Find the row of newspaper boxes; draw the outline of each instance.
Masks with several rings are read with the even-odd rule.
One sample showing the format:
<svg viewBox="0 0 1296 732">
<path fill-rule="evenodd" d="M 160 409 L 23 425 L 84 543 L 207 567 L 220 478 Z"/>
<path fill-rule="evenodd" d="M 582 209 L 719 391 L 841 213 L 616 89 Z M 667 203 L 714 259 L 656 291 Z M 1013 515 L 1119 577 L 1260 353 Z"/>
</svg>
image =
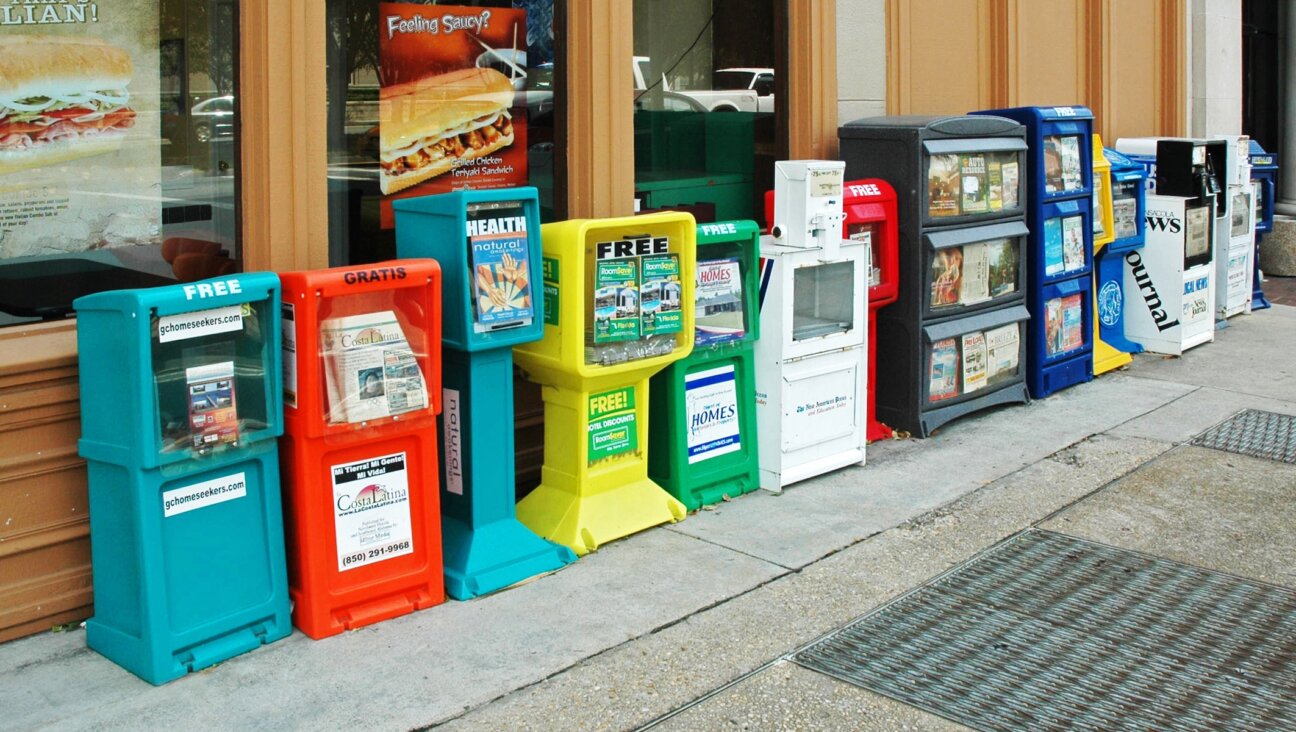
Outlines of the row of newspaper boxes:
<svg viewBox="0 0 1296 732">
<path fill-rule="evenodd" d="M 824 176 L 815 164 L 786 162 L 778 202 L 798 200 L 766 242 L 750 220 L 698 225 L 688 213 L 665 212 L 621 219 L 565 221 L 540 227 L 535 189 L 464 191 L 397 203 L 398 261 L 292 274 L 253 273 L 163 288 L 104 292 L 77 300 L 84 431 L 78 447 L 89 465 L 96 613 L 87 626 L 87 644 L 152 683 L 162 683 L 289 634 L 293 625 L 317 639 L 439 603 L 446 595 L 467 599 L 561 567 L 602 544 L 762 486 L 772 488 L 864 459 L 867 330 L 863 292 L 881 280 L 872 247 L 890 243 L 881 260 L 894 262 L 894 197 L 882 181 L 845 182 L 840 162 Z M 512 391 L 514 360 L 528 378 L 544 386 L 546 446 L 542 483 L 518 503 L 514 497 Z M 854 208 L 851 236 L 842 243 L 843 205 Z M 841 250 L 829 257 L 809 247 L 822 240 Z"/>
<path fill-rule="evenodd" d="M 882 179 L 847 180 L 855 145 L 844 129 L 841 161 L 781 161 L 767 206 L 768 234 L 743 221 L 697 225 L 688 213 L 540 224 L 535 189 L 454 192 L 396 203 L 398 261 L 285 275 L 256 273 L 159 289 L 100 293 L 77 301 L 83 413 L 82 453 L 89 465 L 96 614 L 87 624 L 88 645 L 153 683 L 162 683 L 289 634 L 292 624 L 318 639 L 436 604 L 446 596 L 469 599 L 558 568 L 610 541 L 761 487 L 773 489 L 865 460 L 865 442 L 892 434 L 873 414 L 875 384 L 882 420 L 920 436 L 961 413 L 1027 398 L 1028 327 L 1061 344 L 1090 341 L 1098 323 L 1067 316 L 1093 287 L 1056 276 L 1046 291 L 1059 307 L 1025 308 L 1027 275 L 1048 277 L 1093 261 L 1092 235 L 1129 229 L 1125 211 L 1096 188 L 1075 186 L 1075 169 L 1028 165 L 1020 124 L 989 117 L 929 122 L 926 130 L 852 123 L 892 175 L 950 182 L 895 191 Z M 514 365 L 544 389 L 545 459 L 540 486 L 514 502 L 512 383 Z M 1050 183 L 1059 191 L 1093 195 L 1103 216 L 1084 219 L 1079 253 L 1066 216 L 1034 240 L 1023 211 Z M 892 153 L 877 140 L 900 138 Z M 1086 149 L 1080 176 L 1094 165 Z"/>
</svg>

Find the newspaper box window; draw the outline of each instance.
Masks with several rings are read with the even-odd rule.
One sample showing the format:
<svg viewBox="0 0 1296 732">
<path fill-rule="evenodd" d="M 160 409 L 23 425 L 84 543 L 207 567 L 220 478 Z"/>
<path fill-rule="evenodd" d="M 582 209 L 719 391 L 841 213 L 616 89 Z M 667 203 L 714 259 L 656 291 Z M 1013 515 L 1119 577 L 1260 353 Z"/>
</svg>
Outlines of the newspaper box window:
<svg viewBox="0 0 1296 732">
<path fill-rule="evenodd" d="M 310 637 L 320 638 L 434 605 L 443 600 L 435 418 L 440 409 L 440 268 L 431 260 L 407 260 L 356 267 L 285 274 L 282 317 L 285 336 L 285 435 L 281 443 L 288 500 L 288 552 L 294 623 Z"/>
<path fill-rule="evenodd" d="M 83 428 L 78 452 L 87 459 L 91 516 L 91 544 L 95 573 L 95 616 L 87 622 L 87 645 L 156 685 L 289 635 L 290 627 L 276 439 L 282 432 L 279 283 L 274 274 L 258 273 L 152 289 L 102 292 L 76 300 Z"/>
</svg>

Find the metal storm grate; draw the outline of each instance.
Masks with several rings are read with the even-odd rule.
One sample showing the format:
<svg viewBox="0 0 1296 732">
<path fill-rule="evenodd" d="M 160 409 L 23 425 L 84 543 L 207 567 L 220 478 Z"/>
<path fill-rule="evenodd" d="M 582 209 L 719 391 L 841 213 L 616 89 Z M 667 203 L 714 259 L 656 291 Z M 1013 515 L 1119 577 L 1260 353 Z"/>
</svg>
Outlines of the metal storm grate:
<svg viewBox="0 0 1296 732">
<path fill-rule="evenodd" d="M 1226 730 L 1296 729 L 1296 592 L 1044 531 L 1029 530 L 976 557 L 967 564 L 821 640 L 794 656 L 798 663 L 972 727 L 987 730 Z"/>
<path fill-rule="evenodd" d="M 1296 417 L 1257 410 L 1244 410 L 1222 423 L 1205 431 L 1192 440 L 1192 444 L 1257 457 L 1270 459 L 1296 465 Z"/>
</svg>

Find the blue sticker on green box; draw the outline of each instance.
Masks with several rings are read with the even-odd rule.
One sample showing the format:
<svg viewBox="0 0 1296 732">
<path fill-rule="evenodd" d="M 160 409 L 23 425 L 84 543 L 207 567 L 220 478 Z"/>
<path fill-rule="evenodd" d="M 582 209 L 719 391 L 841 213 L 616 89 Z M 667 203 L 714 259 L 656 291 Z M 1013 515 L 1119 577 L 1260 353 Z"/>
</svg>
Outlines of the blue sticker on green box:
<svg viewBox="0 0 1296 732">
<path fill-rule="evenodd" d="M 682 288 L 678 255 L 674 254 L 643 256 L 641 263 L 641 292 L 642 332 L 644 336 L 676 333 L 682 331 Z"/>
</svg>

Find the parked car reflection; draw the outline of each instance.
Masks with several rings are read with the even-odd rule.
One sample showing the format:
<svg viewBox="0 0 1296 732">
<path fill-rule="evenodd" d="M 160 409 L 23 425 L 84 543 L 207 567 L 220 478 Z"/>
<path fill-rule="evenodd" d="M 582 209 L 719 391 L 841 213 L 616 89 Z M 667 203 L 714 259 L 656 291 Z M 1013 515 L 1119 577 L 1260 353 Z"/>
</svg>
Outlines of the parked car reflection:
<svg viewBox="0 0 1296 732">
<path fill-rule="evenodd" d="M 224 95 L 210 98 L 199 102 L 191 107 L 191 132 L 195 140 L 200 143 L 215 141 L 233 140 L 234 130 L 234 95 Z"/>
</svg>

